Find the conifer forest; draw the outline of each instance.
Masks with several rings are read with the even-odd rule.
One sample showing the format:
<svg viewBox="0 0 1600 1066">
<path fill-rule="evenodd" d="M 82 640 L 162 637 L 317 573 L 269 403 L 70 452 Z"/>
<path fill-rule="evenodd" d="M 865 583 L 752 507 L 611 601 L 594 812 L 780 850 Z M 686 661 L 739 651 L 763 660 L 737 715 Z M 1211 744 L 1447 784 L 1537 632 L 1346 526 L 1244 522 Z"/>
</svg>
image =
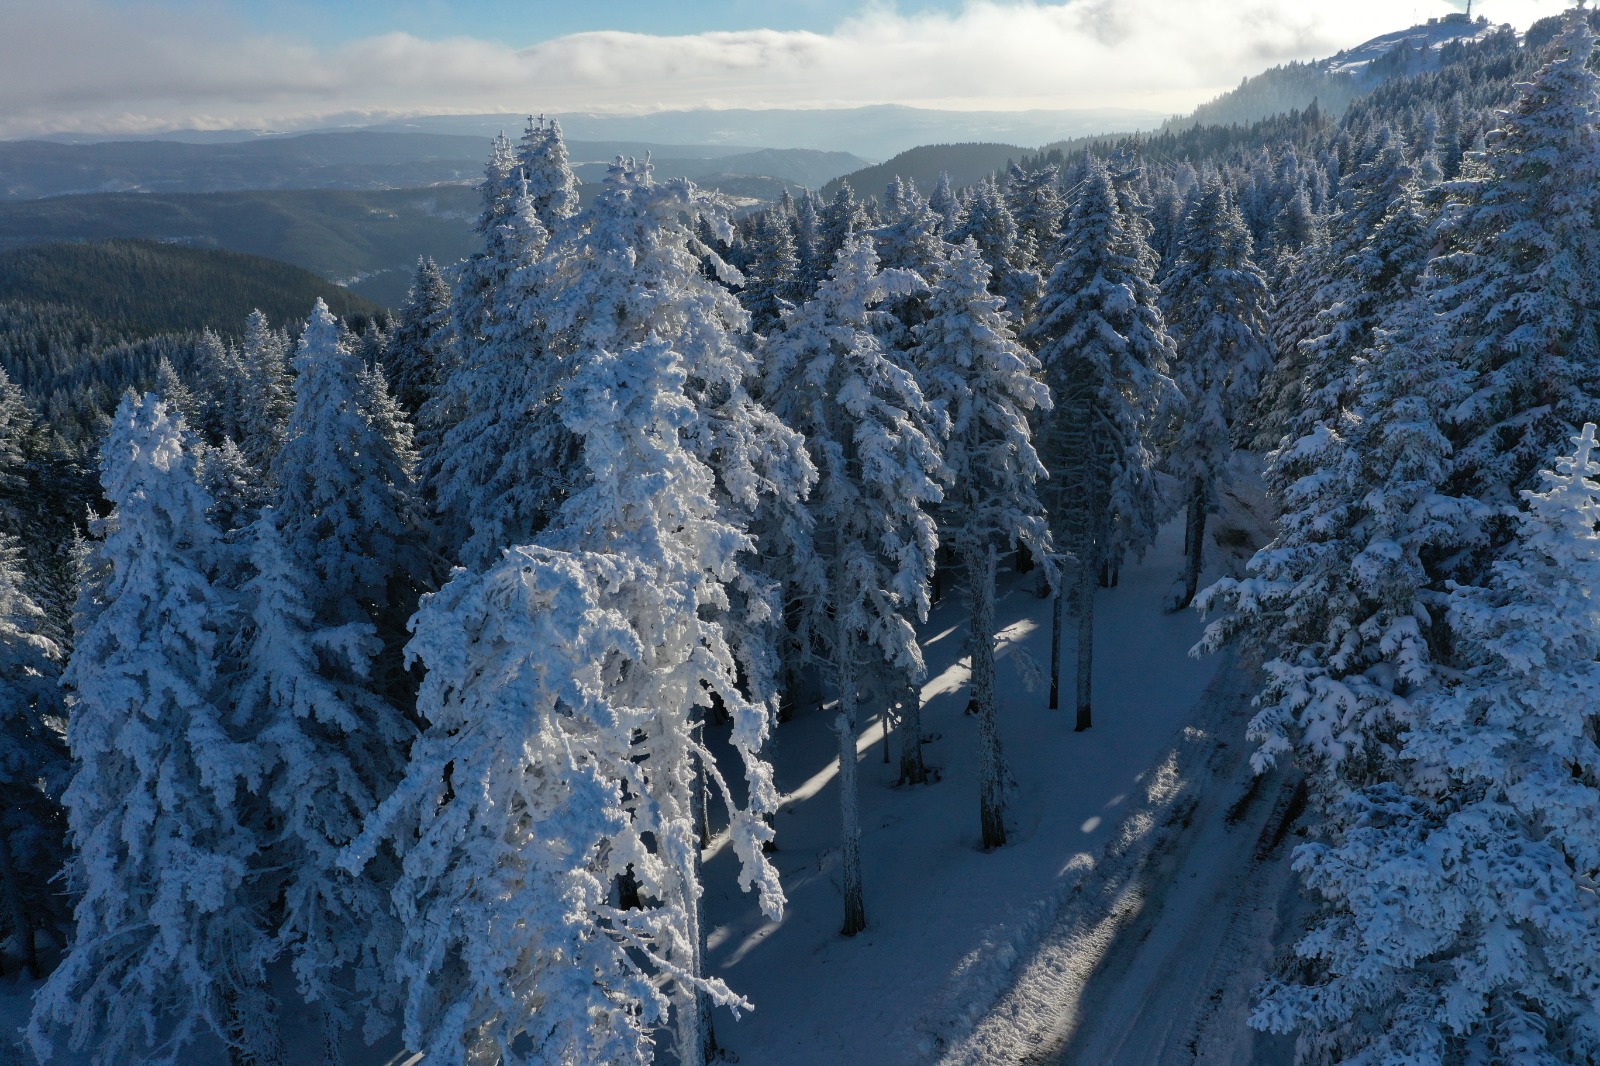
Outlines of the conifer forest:
<svg viewBox="0 0 1600 1066">
<path fill-rule="evenodd" d="M 1145 1064 L 1600 1065 L 1600 15 L 1582 4 L 1521 30 L 1453 17 L 1450 39 L 1386 50 L 1358 75 L 1293 63 L 1157 130 L 1066 139 L 991 163 L 975 143 L 928 149 L 888 181 L 688 178 L 641 150 L 593 167 L 552 116 L 483 140 L 465 258 L 413 257 L 406 298 L 392 309 L 287 262 L 139 238 L 0 250 L 0 1062 L 81 1066 L 391 1066 Z"/>
</svg>

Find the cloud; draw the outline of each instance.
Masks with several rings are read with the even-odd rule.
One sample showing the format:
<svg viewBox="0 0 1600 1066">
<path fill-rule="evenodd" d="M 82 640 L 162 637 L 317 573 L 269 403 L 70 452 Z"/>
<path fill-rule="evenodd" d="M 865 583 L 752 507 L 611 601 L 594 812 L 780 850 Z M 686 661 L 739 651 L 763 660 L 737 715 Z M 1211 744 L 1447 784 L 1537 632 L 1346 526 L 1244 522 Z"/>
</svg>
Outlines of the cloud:
<svg viewBox="0 0 1600 1066">
<path fill-rule="evenodd" d="M 889 103 L 972 109 L 1126 107 L 1181 111 L 1269 65 L 1322 56 L 1419 19 L 1454 10 L 1443 0 L 1314 0 L 1215 0 L 1207 5 L 1154 0 L 970 0 L 958 13 L 901 14 L 891 6 L 870 5 L 829 33 L 764 30 L 667 36 L 614 32 L 576 34 L 524 47 L 466 36 L 432 40 L 388 32 L 340 44 L 321 44 L 313 38 L 263 35 L 225 17 L 148 3 L 131 9 L 99 0 L 0 0 L 0 101 L 0 135 L 12 137 L 50 131 L 138 131 L 182 126 L 295 128 L 352 116 L 525 111 L 635 112 L 690 107 L 803 107 Z M 1564 8 L 1563 0 L 1501 0 L 1481 5 L 1485 14 L 1521 25 Z"/>
</svg>

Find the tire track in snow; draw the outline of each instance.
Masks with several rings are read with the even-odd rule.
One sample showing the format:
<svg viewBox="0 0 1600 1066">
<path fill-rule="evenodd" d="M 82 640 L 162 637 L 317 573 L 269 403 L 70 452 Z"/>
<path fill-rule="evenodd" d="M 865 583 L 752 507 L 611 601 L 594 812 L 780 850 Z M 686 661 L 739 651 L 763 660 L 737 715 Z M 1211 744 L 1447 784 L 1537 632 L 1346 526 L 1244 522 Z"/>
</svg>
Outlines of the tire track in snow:
<svg viewBox="0 0 1600 1066">
<path fill-rule="evenodd" d="M 1053 900 L 1024 947 L 1015 941 L 1030 930 L 1013 931 L 1010 944 L 991 945 L 999 959 L 1015 954 L 1011 986 L 987 1009 L 975 1003 L 995 977 L 976 966 L 943 997 L 952 1016 L 929 1025 L 935 1057 L 942 1066 L 999 1066 L 1005 1064 L 1089 1066 L 1250 1063 L 1252 1035 L 1244 1025 L 1249 993 L 1271 958 L 1279 902 L 1290 880 L 1285 834 L 1297 811 L 1297 782 L 1279 771 L 1256 779 L 1248 766 L 1251 747 L 1244 736 L 1259 678 L 1249 666 L 1231 659 L 1197 702 L 1189 725 L 1147 776 L 1144 802 L 1128 815 L 1108 848 Z"/>
</svg>

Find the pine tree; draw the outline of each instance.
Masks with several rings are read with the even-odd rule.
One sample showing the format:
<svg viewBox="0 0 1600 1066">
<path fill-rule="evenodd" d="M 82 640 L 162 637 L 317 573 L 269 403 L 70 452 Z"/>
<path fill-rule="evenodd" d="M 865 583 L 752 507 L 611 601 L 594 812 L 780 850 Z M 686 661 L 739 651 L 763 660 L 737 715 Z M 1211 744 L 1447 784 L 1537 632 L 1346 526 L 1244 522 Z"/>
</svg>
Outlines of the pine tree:
<svg viewBox="0 0 1600 1066">
<path fill-rule="evenodd" d="M 195 352 L 195 363 L 199 371 L 201 423 L 194 427 L 207 443 L 218 444 L 224 439 L 242 440 L 249 384 L 248 373 L 237 349 L 207 328 L 202 333 Z"/>
<path fill-rule="evenodd" d="M 760 752 L 770 725 L 765 704 L 743 693 L 727 634 L 709 617 L 726 608 L 728 580 L 752 542 L 716 514 L 713 473 L 683 442 L 697 422 L 685 367 L 669 345 L 652 339 L 614 355 L 600 350 L 578 371 L 564 395 L 561 415 L 584 444 L 588 486 L 567 500 L 544 546 L 514 547 L 483 577 L 462 570 L 420 614 L 412 652 L 429 666 L 422 702 L 431 727 L 419 743 L 406 784 L 385 805 L 376 823 L 406 855 L 398 893 L 406 926 L 407 1040 L 441 1063 L 465 1063 L 534 1035 L 530 1062 L 649 1062 L 651 1028 L 673 1018 L 681 1063 L 705 1061 L 699 995 L 738 1009 L 749 1005 L 703 973 L 695 778 L 710 775 L 731 812 L 731 841 L 743 864 L 742 884 L 759 889 L 764 910 L 781 914 L 782 893 L 762 851 L 777 796 Z M 747 778 L 747 806 L 736 805 L 695 729 L 696 711 L 716 699 L 730 711 Z M 626 873 L 637 881 L 645 908 L 620 910 L 606 896 L 610 882 Z"/>
<path fill-rule="evenodd" d="M 450 290 L 432 258 L 419 258 L 411 287 L 401 308 L 383 359 L 396 399 L 411 418 L 415 418 L 427 402 L 437 394 L 451 366 Z"/>
<path fill-rule="evenodd" d="M 683 180 L 656 182 L 650 164 L 624 160 L 613 167 L 599 194 L 570 231 L 571 237 L 548 254 L 556 278 L 540 305 L 559 374 L 575 373 L 597 351 L 618 352 L 654 339 L 671 345 L 683 362 L 698 424 L 685 438 L 715 476 L 716 499 L 723 519 L 745 530 L 767 512 L 773 524 L 790 526 L 815 475 L 802 438 L 752 396 L 759 367 L 745 340 L 749 320 L 729 289 L 705 276 L 686 217 L 705 217 L 726 234 L 730 225 L 717 201 Z M 776 574 L 804 564 L 793 558 L 763 558 L 756 566 L 743 567 L 732 582 L 733 605 L 722 620 L 753 689 L 769 690 L 771 628 L 778 623 Z M 586 472 L 574 469 L 568 492 L 581 488 Z M 716 273 L 738 277 L 726 264 L 715 264 Z"/>
<path fill-rule="evenodd" d="M 305 569 L 315 621 L 326 628 L 370 622 L 389 648 L 397 649 L 420 592 L 431 582 L 433 569 L 414 492 L 410 458 L 375 416 L 374 393 L 359 360 L 344 346 L 337 321 L 320 300 L 307 322 L 296 360 L 296 401 L 284 444 L 273 467 L 277 523 L 287 552 Z M 397 678 L 378 679 L 399 686 Z"/>
<path fill-rule="evenodd" d="M 1030 173 L 1015 166 L 1008 178 L 1005 194 L 1007 206 L 1017 226 L 1018 253 L 1031 271 L 1039 272 L 1045 259 L 1055 251 L 1066 206 L 1060 193 L 1058 169 L 1053 166 L 1044 166 Z M 1025 308 L 1013 308 L 1013 314 L 1021 315 Z"/>
<path fill-rule="evenodd" d="M 245 375 L 241 406 L 238 443 L 245 456 L 257 470 L 267 470 L 282 444 L 287 420 L 293 405 L 293 381 L 288 359 L 289 341 L 284 333 L 271 329 L 265 315 L 257 309 L 249 316 L 239 360 Z"/>
<path fill-rule="evenodd" d="M 755 332 L 765 334 L 778 324 L 784 309 L 803 300 L 800 276 L 800 262 L 789 221 L 782 213 L 769 211 L 757 216 L 755 236 L 757 249 L 751 268 L 745 272 L 746 284 L 740 293 L 741 301 L 751 317 L 751 327 Z"/>
<path fill-rule="evenodd" d="M 1322 976 L 1312 984 L 1271 983 L 1251 1024 L 1281 1032 L 1304 1025 L 1334 1036 L 1366 1061 L 1581 1062 L 1600 1056 L 1600 910 L 1591 887 L 1600 856 L 1593 812 L 1600 799 L 1600 749 L 1595 742 L 1595 692 L 1600 683 L 1600 614 L 1589 591 L 1600 581 L 1600 471 L 1592 422 L 1537 495 L 1528 491 L 1513 550 L 1484 587 L 1458 587 L 1450 597 L 1450 618 L 1467 668 L 1453 687 L 1428 689 L 1403 741 L 1404 777 L 1369 787 L 1347 799 L 1343 834 L 1325 844 L 1308 845 L 1297 859 L 1312 886 L 1339 907 L 1298 948 Z"/>
<path fill-rule="evenodd" d="M 0 533 L 0 796 L 4 805 L 0 820 L 0 916 L 21 953 L 30 977 L 41 976 L 36 937 L 38 930 L 53 928 L 62 916 L 49 887 L 66 859 L 65 827 L 60 802 L 71 769 L 64 740 L 65 716 L 59 693 L 61 648 L 44 634 L 45 612 L 26 594 L 21 552 L 11 535 Z"/>
<path fill-rule="evenodd" d="M 952 243 L 959 244 L 969 239 L 974 239 L 990 269 L 992 291 L 1007 300 L 1007 309 L 1020 318 L 1029 313 L 1038 297 L 1041 277 L 1030 269 L 1025 251 L 1020 247 L 1018 228 L 1001 192 L 992 181 L 985 179 L 976 186 L 960 222 L 945 238 Z"/>
<path fill-rule="evenodd" d="M 943 236 L 951 232 L 960 224 L 961 204 L 953 189 L 948 172 L 941 172 L 933 192 L 929 198 L 929 207 L 939 220 L 939 234 Z"/>
<path fill-rule="evenodd" d="M 1089 161 L 1061 241 L 1061 254 L 1027 335 L 1039 356 L 1055 407 L 1037 435 L 1051 475 L 1052 516 L 1063 547 L 1076 558 L 1075 599 L 1078 627 L 1076 729 L 1091 727 L 1094 593 L 1102 568 L 1116 568 L 1128 552 L 1142 552 L 1154 539 L 1162 508 L 1154 448 L 1163 414 L 1176 394 L 1167 371 L 1175 353 L 1157 302 L 1153 258 L 1138 227 L 1121 210 L 1111 175 L 1102 161 Z"/>
<path fill-rule="evenodd" d="M 273 897 L 283 899 L 276 940 L 291 960 L 301 996 L 320 1007 L 327 1066 L 342 1063 L 341 1039 L 362 1011 L 369 1040 L 386 1030 L 392 1003 L 390 968 L 399 937 L 386 894 L 397 876 L 387 857 L 356 878 L 338 866 L 342 853 L 400 778 L 413 732 L 398 709 L 373 690 L 374 664 L 383 646 L 371 621 L 320 624 L 312 607 L 316 599 L 304 561 L 288 553 L 277 516 L 270 508 L 250 530 L 252 577 L 243 592 L 249 616 L 242 663 L 234 683 L 236 705 L 257 724 L 257 738 L 270 767 L 259 791 L 278 829 L 265 864 L 275 871 Z"/>
<path fill-rule="evenodd" d="M 75 940 L 35 1002 L 29 1037 L 40 1057 L 48 1057 L 60 1035 L 75 1050 L 93 1046 L 95 1063 L 163 1061 L 208 1032 L 225 1042 L 238 1062 L 277 1062 L 275 1019 L 263 965 L 272 955 L 254 882 L 256 856 L 265 843 L 248 801 L 265 767 L 226 698 L 222 661 L 233 609 L 229 596 L 212 581 L 221 547 L 205 516 L 211 503 L 196 483 L 181 429 L 152 395 L 140 400 L 130 395 L 121 405 L 103 453 L 102 484 L 116 509 L 98 553 L 107 571 L 96 592 L 101 603 L 79 637 L 65 675 L 72 697 L 68 739 L 76 767 L 63 797 L 77 851 L 71 879 L 78 892 Z"/>
<path fill-rule="evenodd" d="M 813 292 L 829 275 L 840 253 L 853 236 L 867 228 L 868 220 L 849 183 L 843 180 L 833 199 L 818 214 L 811 257 L 806 262 L 808 273 L 808 291 Z"/>
<path fill-rule="evenodd" d="M 517 149 L 516 160 L 521 180 L 525 181 L 535 214 L 548 232 L 558 234 L 566 220 L 578 212 L 579 204 L 579 183 L 568 162 L 568 155 L 559 121 L 541 116 L 536 119 L 530 116 L 522 140 Z M 513 183 L 506 191 L 513 196 L 519 191 Z"/>
<path fill-rule="evenodd" d="M 1450 189 L 1459 205 L 1446 235 L 1447 246 L 1432 267 L 1442 280 L 1441 302 L 1455 339 L 1470 351 L 1477 384 L 1460 413 L 1458 475 L 1479 498 L 1509 501 L 1581 422 L 1600 419 L 1595 400 L 1600 383 L 1600 324 L 1596 315 L 1596 279 L 1600 271 L 1600 76 L 1589 68 L 1597 38 L 1581 8 L 1573 8 L 1554 47 L 1555 56 L 1525 89 L 1485 152 L 1469 163 L 1469 175 Z"/>
<path fill-rule="evenodd" d="M 1209 514 L 1216 513 L 1233 453 L 1232 440 L 1236 425 L 1241 427 L 1270 361 L 1267 332 L 1271 301 L 1266 281 L 1253 259 L 1250 235 L 1244 221 L 1220 180 L 1211 176 L 1191 196 L 1175 261 L 1162 292 L 1162 305 L 1180 354 L 1173 369 L 1182 398 L 1177 433 L 1165 467 L 1181 481 L 1186 502 L 1188 558 L 1180 607 L 1187 607 L 1195 597 L 1203 561 L 1205 525 Z"/>
<path fill-rule="evenodd" d="M 1258 768 L 1290 756 L 1312 771 L 1311 785 L 1323 811 L 1332 810 L 1348 792 L 1382 778 L 1393 764 L 1396 736 L 1415 716 L 1409 695 L 1437 682 L 1432 638 L 1439 581 L 1427 561 L 1457 553 L 1470 541 L 1483 510 L 1447 494 L 1452 452 L 1441 416 L 1464 395 L 1465 375 L 1450 359 L 1427 290 L 1407 303 L 1388 328 L 1379 331 L 1379 346 L 1360 360 L 1353 408 L 1293 444 L 1294 460 L 1309 471 L 1282 489 L 1277 536 L 1250 561 L 1250 578 L 1221 580 L 1196 600 L 1202 610 L 1223 609 L 1205 633 L 1208 647 L 1242 635 L 1262 654 L 1268 679 L 1249 731 L 1261 746 L 1254 759 Z"/>
<path fill-rule="evenodd" d="M 548 277 L 546 258 L 548 235 L 534 209 L 531 196 L 521 191 L 495 245 L 506 258 L 492 269 L 500 280 L 480 320 L 480 333 L 474 344 L 461 346 L 461 358 L 435 404 L 452 415 L 432 457 L 424 455 L 425 478 L 435 500 L 447 555 L 471 567 L 487 566 L 509 545 L 528 542 L 549 521 L 565 492 L 573 463 L 570 437 L 548 410 L 564 371 L 545 324 Z M 425 426 L 438 424 L 424 415 Z"/>
<path fill-rule="evenodd" d="M 1050 393 L 1039 378 L 1040 362 L 1015 340 L 1002 300 L 988 293 L 988 266 L 970 240 L 952 253 L 947 274 L 928 300 L 928 319 L 916 329 L 918 345 L 911 355 L 921 369 L 928 401 L 950 421 L 944 457 L 950 488 L 944 501 L 942 539 L 954 546 L 965 564 L 971 600 L 972 690 L 980 727 L 980 818 L 985 848 L 1004 845 L 1004 765 L 998 730 L 995 682 L 993 605 L 996 549 L 1023 543 L 1039 557 L 1048 558 L 1050 543 L 1047 521 L 1034 484 L 1047 475 L 1032 446 L 1029 417 L 1050 410 Z M 913 738 L 902 743 L 901 780 L 922 781 L 919 716 L 901 726 Z"/>
<path fill-rule="evenodd" d="M 859 688 L 866 670 L 886 677 L 885 690 L 899 693 L 920 682 L 925 668 L 912 621 L 926 618 L 937 537 L 929 508 L 942 498 L 939 416 L 922 395 L 914 376 L 891 359 L 875 330 L 874 308 L 891 296 L 921 289 L 923 282 L 910 272 L 880 272 L 870 236 L 850 240 L 817 296 L 786 318 L 782 333 L 770 338 L 766 353 L 766 392 L 786 424 L 803 435 L 819 475 L 808 502 L 816 528 L 822 587 L 805 589 L 794 599 L 806 608 L 800 624 L 807 637 L 826 649 L 826 664 L 837 689 L 841 811 L 843 827 L 844 935 L 854 935 L 866 926 L 859 849 L 859 801 L 856 774 Z"/>
</svg>

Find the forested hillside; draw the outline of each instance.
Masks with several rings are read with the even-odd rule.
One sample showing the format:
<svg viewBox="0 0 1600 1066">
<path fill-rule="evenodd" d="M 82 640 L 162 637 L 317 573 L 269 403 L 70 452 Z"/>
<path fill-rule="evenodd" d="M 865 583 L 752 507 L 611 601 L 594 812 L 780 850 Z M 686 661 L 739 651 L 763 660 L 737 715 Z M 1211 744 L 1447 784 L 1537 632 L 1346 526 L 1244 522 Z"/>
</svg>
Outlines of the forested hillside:
<svg viewBox="0 0 1600 1066">
<path fill-rule="evenodd" d="M 342 318 L 364 321 L 382 313 L 378 306 L 295 266 L 252 255 L 135 240 L 39 245 L 0 253 L 0 302 L 67 305 L 81 310 L 111 328 L 142 336 L 164 332 L 197 331 L 208 326 L 243 321 L 255 308 L 264 311 L 273 322 L 285 322 L 297 316 L 307 304 L 322 298 Z"/>
<path fill-rule="evenodd" d="M 1530 31 L 1463 38 L 1348 104 L 1044 151 L 966 185 L 949 175 L 793 194 L 758 212 L 624 158 L 582 199 L 559 124 L 540 119 L 490 149 L 463 259 L 417 261 L 393 323 L 346 322 L 319 298 L 287 324 L 261 312 L 193 334 L 135 337 L 136 311 L 0 304 L 0 785 L 6 792 L 0 919 L 31 982 L 27 1048 L 68 1063 L 551 1063 L 750 1062 L 995 1063 L 1142 1054 L 1150 1061 L 1495 1064 L 1600 1062 L 1600 454 L 1600 15 L 1579 7 Z M 1215 956 L 1139 978 L 1183 910 L 1187 945 Z M 1300 892 L 1282 906 L 1255 882 L 1287 883 L 1290 850 Z"/>
<path fill-rule="evenodd" d="M 470 187 L 446 185 L 421 189 L 370 191 L 304 190 L 198 194 L 97 194 L 0 203 L 0 249 L 32 244 L 129 238 L 220 249 L 292 263 L 391 308 L 403 298 L 409 273 L 419 255 L 451 263 L 471 250 L 470 220 L 476 215 L 475 197 Z"/>
</svg>

